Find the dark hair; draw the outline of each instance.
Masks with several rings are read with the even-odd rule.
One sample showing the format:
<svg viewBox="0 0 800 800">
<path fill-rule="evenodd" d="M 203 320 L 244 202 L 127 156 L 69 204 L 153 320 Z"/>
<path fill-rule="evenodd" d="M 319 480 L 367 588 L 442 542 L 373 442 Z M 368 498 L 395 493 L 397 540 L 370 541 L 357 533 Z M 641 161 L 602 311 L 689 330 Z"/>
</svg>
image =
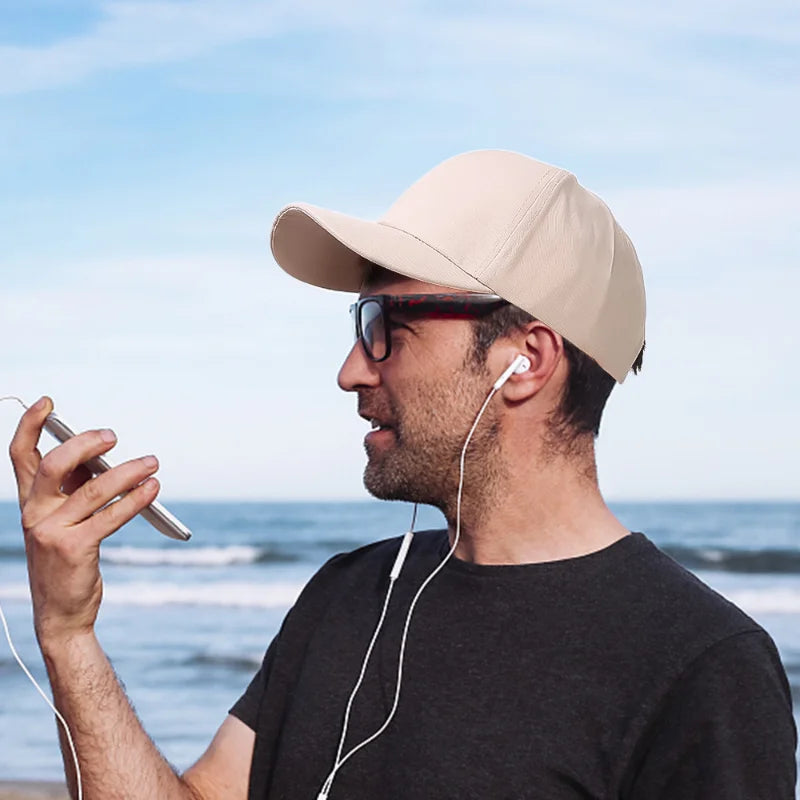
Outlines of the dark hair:
<svg viewBox="0 0 800 800">
<path fill-rule="evenodd" d="M 607 400 L 616 382 L 597 362 L 562 336 L 568 371 L 559 405 L 553 410 L 549 423 L 552 444 L 570 450 L 580 438 L 591 433 L 593 437 L 598 437 L 601 418 Z M 483 366 L 490 347 L 495 341 L 537 319 L 530 314 L 514 305 L 505 305 L 473 321 L 474 341 L 470 359 L 475 366 Z M 644 344 L 631 368 L 635 374 L 641 370 L 644 348 Z"/>
</svg>

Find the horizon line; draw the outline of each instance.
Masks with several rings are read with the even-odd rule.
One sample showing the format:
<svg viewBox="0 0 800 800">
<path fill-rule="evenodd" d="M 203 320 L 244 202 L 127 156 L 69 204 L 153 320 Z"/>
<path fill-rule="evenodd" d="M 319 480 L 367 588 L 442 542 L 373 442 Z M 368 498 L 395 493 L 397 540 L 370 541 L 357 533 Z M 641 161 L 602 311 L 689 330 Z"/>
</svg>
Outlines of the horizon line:
<svg viewBox="0 0 800 800">
<path fill-rule="evenodd" d="M 413 504 L 413 501 L 397 500 L 386 500 L 371 497 L 313 498 L 256 498 L 252 497 L 184 498 L 172 497 L 163 501 L 164 506 L 171 503 L 206 505 L 228 503 L 249 504 L 354 504 L 401 503 Z M 673 497 L 655 498 L 604 498 L 606 503 L 638 504 L 686 504 L 715 503 L 738 504 L 784 504 L 791 505 L 800 504 L 800 496 L 795 498 L 788 497 L 774 497 L 728 498 L 724 497 L 690 498 Z M 18 504 L 14 497 L 0 497 L 0 504 Z M 427 507 L 436 508 L 428 504 L 419 504 Z"/>
</svg>

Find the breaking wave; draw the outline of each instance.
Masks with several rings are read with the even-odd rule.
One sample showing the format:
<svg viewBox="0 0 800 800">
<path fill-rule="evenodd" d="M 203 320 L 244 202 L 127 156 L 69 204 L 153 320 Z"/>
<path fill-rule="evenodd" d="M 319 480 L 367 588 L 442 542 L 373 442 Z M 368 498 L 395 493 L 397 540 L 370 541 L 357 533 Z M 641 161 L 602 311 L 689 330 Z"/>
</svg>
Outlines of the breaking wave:
<svg viewBox="0 0 800 800">
<path fill-rule="evenodd" d="M 228 546 L 215 546 L 179 549 L 167 548 L 146 548 L 123 546 L 101 548 L 101 560 L 107 563 L 135 566 L 158 566 L 162 565 L 177 566 L 206 567 L 226 566 L 240 564 L 275 562 L 288 562 L 298 560 L 296 556 L 272 548 L 247 545 L 232 545 Z"/>
<path fill-rule="evenodd" d="M 304 584 L 299 582 L 244 583 L 211 583 L 186 585 L 163 583 L 132 582 L 120 584 L 105 584 L 103 604 L 152 607 L 176 605 L 214 607 L 269 608 L 287 608 L 294 603 Z M 0 586 L 0 601 L 30 601 L 30 592 L 26 583 L 8 586 Z"/>
</svg>

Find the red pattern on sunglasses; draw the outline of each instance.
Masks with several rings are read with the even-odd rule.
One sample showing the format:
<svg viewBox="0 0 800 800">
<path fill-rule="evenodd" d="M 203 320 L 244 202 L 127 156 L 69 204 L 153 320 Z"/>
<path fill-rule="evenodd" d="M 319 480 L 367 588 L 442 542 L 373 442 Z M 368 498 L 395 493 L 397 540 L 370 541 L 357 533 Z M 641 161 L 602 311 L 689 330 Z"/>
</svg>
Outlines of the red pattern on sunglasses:
<svg viewBox="0 0 800 800">
<path fill-rule="evenodd" d="M 360 341 L 367 356 L 376 363 L 387 359 L 391 352 L 391 312 L 400 312 L 406 314 L 423 314 L 434 318 L 461 319 L 479 316 L 509 302 L 496 295 L 477 293 L 430 293 L 432 294 L 374 295 L 362 297 L 349 308 L 354 324 L 356 339 Z M 366 303 L 373 303 L 379 306 L 383 324 L 384 342 L 385 353 L 379 357 L 375 356 L 371 345 L 364 337 L 361 315 L 361 310 Z"/>
</svg>

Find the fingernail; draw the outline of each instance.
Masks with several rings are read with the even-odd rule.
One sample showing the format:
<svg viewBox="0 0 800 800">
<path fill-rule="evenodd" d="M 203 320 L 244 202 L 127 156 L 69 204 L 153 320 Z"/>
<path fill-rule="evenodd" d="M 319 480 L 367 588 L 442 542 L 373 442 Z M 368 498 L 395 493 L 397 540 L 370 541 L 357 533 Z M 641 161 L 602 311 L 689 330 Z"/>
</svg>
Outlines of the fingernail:
<svg viewBox="0 0 800 800">
<path fill-rule="evenodd" d="M 34 405 L 33 408 L 36 410 L 41 410 L 45 407 L 47 400 L 46 396 L 42 396 Z"/>
<path fill-rule="evenodd" d="M 117 438 L 115 434 L 111 429 L 105 429 L 100 432 L 101 439 L 106 442 L 114 442 Z"/>
<path fill-rule="evenodd" d="M 143 457 L 142 460 L 143 465 L 149 468 L 157 467 L 158 461 L 156 457 L 152 455 L 148 455 L 150 456 Z"/>
</svg>

